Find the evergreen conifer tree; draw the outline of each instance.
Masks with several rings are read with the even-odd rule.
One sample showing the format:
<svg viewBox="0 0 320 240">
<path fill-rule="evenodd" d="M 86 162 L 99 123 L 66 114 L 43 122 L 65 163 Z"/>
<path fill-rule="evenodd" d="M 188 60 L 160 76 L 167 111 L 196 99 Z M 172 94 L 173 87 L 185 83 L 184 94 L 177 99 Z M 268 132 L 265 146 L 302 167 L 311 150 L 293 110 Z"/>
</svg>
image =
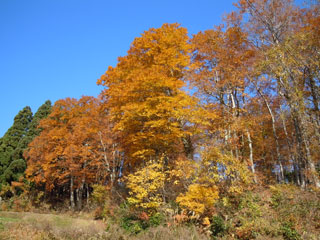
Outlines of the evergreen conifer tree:
<svg viewBox="0 0 320 240">
<path fill-rule="evenodd" d="M 12 158 L 13 160 L 24 159 L 23 157 L 23 153 L 33 139 L 41 133 L 41 129 L 38 128 L 39 122 L 50 114 L 52 106 L 50 100 L 47 100 L 44 104 L 39 107 L 37 111 L 34 115 L 33 118 L 28 127 L 28 131 L 26 132 L 25 136 L 22 137 L 19 142 L 18 145 L 12 154 Z"/>
<path fill-rule="evenodd" d="M 12 157 L 15 150 L 18 146 L 20 141 L 27 133 L 29 125 L 32 120 L 32 112 L 30 107 L 26 106 L 15 116 L 13 125 L 9 128 L 2 138 L 0 148 L 0 179 L 1 183 L 8 182 L 12 182 L 14 173 L 16 170 L 20 171 L 25 169 L 25 162 L 19 161 L 13 161 Z"/>
</svg>

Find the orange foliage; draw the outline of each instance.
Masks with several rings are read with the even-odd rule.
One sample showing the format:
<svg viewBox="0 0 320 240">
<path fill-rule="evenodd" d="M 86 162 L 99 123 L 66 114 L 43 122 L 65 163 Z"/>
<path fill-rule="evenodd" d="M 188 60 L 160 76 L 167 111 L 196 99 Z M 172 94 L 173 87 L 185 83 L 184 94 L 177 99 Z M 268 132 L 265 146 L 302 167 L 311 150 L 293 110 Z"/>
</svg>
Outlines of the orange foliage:
<svg viewBox="0 0 320 240">
<path fill-rule="evenodd" d="M 112 131 L 119 136 L 121 146 L 125 153 L 130 164 L 133 164 L 166 154 L 168 158 L 177 151 L 177 145 L 181 144 L 180 139 L 187 133 L 182 130 L 183 124 L 186 120 L 188 113 L 194 104 L 194 100 L 183 91 L 181 89 L 185 84 L 182 79 L 184 70 L 189 64 L 189 57 L 190 47 L 188 43 L 187 29 L 181 27 L 177 24 L 164 24 L 161 28 L 157 29 L 153 28 L 143 33 L 141 37 L 135 39 L 130 48 L 126 57 L 119 57 L 117 66 L 108 68 L 107 72 L 98 80 L 98 83 L 106 87 L 103 93 L 107 99 L 106 105 L 110 112 L 114 126 Z"/>
<path fill-rule="evenodd" d="M 107 153 L 105 148 L 110 145 L 110 141 L 107 136 L 108 122 L 106 115 L 101 109 L 98 99 L 91 97 L 82 97 L 79 101 L 68 98 L 64 100 L 60 100 L 56 102 L 49 117 L 41 122 L 40 127 L 44 129 L 39 137 L 38 137 L 30 144 L 29 149 L 25 154 L 28 164 L 26 174 L 28 178 L 38 184 L 45 184 L 47 190 L 51 190 L 57 186 L 62 186 L 70 181 L 74 177 L 74 187 L 76 188 L 85 183 L 105 182 L 106 178 L 111 173 L 111 159 L 108 159 Z"/>
</svg>

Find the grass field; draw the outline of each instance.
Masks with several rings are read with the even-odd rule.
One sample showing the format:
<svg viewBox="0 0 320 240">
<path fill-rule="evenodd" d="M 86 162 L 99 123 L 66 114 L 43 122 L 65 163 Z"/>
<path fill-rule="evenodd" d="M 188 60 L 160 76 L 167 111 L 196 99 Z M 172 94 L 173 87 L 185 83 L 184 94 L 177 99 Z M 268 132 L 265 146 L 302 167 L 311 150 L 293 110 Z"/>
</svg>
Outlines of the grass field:
<svg viewBox="0 0 320 240">
<path fill-rule="evenodd" d="M 21 212 L 0 212 L 0 239 L 76 239 L 89 239 L 93 237 L 97 238 L 105 233 L 105 224 L 101 221 L 96 221 L 79 217 L 75 218 L 66 215 L 44 214 Z"/>
<path fill-rule="evenodd" d="M 94 220 L 90 219 L 90 216 L 72 216 L 64 214 L 42 214 L 27 212 L 8 212 L 0 211 L 0 240 L 70 240 L 74 239 L 78 240 L 96 240 L 100 239 L 115 240 L 141 240 L 153 239 L 158 240 L 164 239 L 167 240 L 204 240 L 208 239 L 207 237 L 198 233 L 194 227 L 178 227 L 172 228 L 161 226 L 155 228 L 137 235 L 130 235 L 117 225 L 110 223 L 105 223 L 100 220 Z"/>
</svg>

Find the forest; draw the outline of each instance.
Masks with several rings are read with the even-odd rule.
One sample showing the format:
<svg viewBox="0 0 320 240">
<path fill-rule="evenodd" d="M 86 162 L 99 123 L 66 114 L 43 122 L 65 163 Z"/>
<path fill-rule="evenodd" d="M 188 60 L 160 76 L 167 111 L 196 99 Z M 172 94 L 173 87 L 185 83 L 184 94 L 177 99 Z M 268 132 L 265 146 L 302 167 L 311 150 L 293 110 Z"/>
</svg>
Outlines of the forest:
<svg viewBox="0 0 320 240">
<path fill-rule="evenodd" d="M 180 229 L 171 231 L 185 239 L 318 239 L 320 232 L 320 8 L 320 1 L 310 1 L 304 6 L 295 5 L 292 0 L 239 0 L 235 4 L 237 10 L 225 15 L 220 25 L 190 36 L 186 28 L 177 23 L 165 23 L 159 28 L 150 28 L 134 39 L 126 55 L 119 57 L 116 66 L 110 66 L 96 83 L 104 88 L 98 97 L 84 96 L 79 99 L 69 98 L 58 100 L 53 104 L 47 100 L 34 115 L 28 105 L 17 114 L 12 125 L 0 140 L 0 181 L 1 211 L 68 211 L 72 214 L 90 212 L 107 225 L 105 233 L 116 234 L 104 239 L 116 239 L 117 233 L 111 233 L 118 225 L 123 233 L 122 239 L 181 239 L 176 236 L 155 235 L 149 238 L 147 234 L 160 227 Z M 48 235 L 46 239 L 60 239 L 58 236 Z M 62 239 L 82 239 L 78 237 L 66 237 Z M 0 232 L 5 230 L 0 220 Z"/>
</svg>

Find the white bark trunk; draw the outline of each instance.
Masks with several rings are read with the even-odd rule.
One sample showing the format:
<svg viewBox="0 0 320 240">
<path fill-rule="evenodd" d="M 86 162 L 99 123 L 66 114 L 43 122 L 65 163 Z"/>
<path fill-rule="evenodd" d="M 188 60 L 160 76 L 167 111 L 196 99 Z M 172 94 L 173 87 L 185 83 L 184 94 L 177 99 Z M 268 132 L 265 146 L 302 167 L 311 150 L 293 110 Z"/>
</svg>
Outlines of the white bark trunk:
<svg viewBox="0 0 320 240">
<path fill-rule="evenodd" d="M 256 176 L 254 163 L 253 158 L 253 152 L 252 143 L 251 136 L 247 128 L 246 132 L 247 130 L 247 135 L 249 148 L 250 152 L 249 157 L 251 167 L 250 165 L 250 167 L 253 174 L 254 182 L 255 183 L 257 183 L 257 178 Z"/>
</svg>

